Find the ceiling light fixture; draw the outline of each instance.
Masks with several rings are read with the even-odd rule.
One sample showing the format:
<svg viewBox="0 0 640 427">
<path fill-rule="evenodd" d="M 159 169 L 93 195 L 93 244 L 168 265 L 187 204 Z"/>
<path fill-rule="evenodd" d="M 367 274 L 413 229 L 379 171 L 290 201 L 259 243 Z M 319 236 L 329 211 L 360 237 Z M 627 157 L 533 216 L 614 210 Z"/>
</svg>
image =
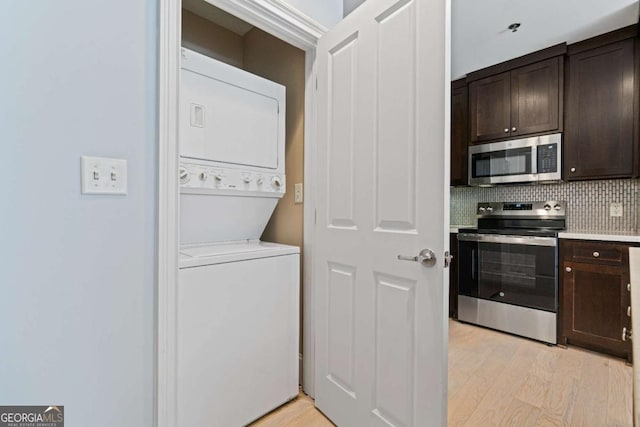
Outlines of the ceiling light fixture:
<svg viewBox="0 0 640 427">
<path fill-rule="evenodd" d="M 510 25 L 507 28 L 513 32 L 517 32 L 519 28 L 522 25 L 519 23 L 514 23 Z"/>
</svg>

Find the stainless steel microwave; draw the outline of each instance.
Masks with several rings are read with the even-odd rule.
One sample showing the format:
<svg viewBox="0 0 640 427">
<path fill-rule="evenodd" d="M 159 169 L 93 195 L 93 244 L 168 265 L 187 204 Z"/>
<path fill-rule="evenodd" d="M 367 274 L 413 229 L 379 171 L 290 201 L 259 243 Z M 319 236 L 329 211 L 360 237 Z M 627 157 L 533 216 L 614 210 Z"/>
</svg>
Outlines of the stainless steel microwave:
<svg viewBox="0 0 640 427">
<path fill-rule="evenodd" d="M 511 183 L 542 182 L 557 181 L 561 180 L 562 133 L 556 134 L 546 135 L 479 145 L 469 146 L 468 164 L 469 185 L 487 185 Z"/>
</svg>

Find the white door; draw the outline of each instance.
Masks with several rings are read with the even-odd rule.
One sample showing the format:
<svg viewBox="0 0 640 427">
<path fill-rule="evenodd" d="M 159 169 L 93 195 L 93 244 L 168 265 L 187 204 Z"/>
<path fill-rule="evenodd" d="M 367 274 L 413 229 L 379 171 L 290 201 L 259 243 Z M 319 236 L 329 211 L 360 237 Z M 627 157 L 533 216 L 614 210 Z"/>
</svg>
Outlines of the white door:
<svg viewBox="0 0 640 427">
<path fill-rule="evenodd" d="M 446 420 L 448 288 L 444 277 L 444 253 L 448 248 L 448 165 L 449 73 L 449 0 L 368 0 L 321 39 L 318 48 L 318 112 L 316 257 L 314 267 L 316 297 L 316 406 L 339 426 L 445 426 Z M 398 255 L 415 257 L 425 248 L 434 251 L 436 263 L 399 260 Z"/>
</svg>

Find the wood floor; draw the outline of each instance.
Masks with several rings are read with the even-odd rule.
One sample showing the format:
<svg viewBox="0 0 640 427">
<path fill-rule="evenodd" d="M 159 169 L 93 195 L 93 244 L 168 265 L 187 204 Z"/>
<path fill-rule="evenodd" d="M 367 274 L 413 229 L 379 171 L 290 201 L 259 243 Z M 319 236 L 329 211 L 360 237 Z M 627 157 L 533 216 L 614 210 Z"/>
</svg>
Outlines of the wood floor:
<svg viewBox="0 0 640 427">
<path fill-rule="evenodd" d="M 500 426 L 525 426 L 632 427 L 632 369 L 622 360 L 575 348 L 550 347 L 537 342 L 457 322 L 451 320 L 449 354 L 449 400 L 448 425 L 469 427 Z M 302 393 L 298 398 L 254 423 L 252 427 L 328 427 L 334 425 L 314 408 L 313 401 Z"/>
</svg>

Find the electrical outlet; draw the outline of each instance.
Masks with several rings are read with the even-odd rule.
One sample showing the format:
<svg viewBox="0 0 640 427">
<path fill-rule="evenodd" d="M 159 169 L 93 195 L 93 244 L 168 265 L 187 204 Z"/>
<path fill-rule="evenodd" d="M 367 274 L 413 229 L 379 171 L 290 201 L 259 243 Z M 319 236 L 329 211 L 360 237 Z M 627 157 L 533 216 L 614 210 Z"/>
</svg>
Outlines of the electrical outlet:
<svg viewBox="0 0 640 427">
<path fill-rule="evenodd" d="M 294 187 L 294 202 L 295 204 L 299 204 L 303 203 L 303 184 L 301 183 L 296 183 Z"/>
<path fill-rule="evenodd" d="M 123 159 L 102 158 L 82 156 L 81 160 L 82 194 L 127 195 L 127 161 Z"/>
<path fill-rule="evenodd" d="M 613 217 L 622 217 L 623 215 L 623 204 L 621 203 L 614 202 L 610 203 L 610 216 Z"/>
</svg>

